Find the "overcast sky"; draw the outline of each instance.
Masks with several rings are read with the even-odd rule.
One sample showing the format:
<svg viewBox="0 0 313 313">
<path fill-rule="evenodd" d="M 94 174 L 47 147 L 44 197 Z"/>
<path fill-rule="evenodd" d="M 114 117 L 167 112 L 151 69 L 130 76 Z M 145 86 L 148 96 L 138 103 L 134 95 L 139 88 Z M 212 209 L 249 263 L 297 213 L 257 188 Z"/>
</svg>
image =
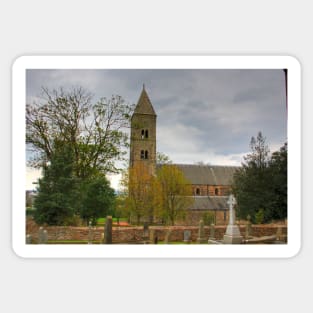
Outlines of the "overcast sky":
<svg viewBox="0 0 313 313">
<path fill-rule="evenodd" d="M 249 152 L 249 143 L 252 136 L 256 136 L 258 131 L 262 131 L 272 152 L 279 149 L 287 139 L 287 119 L 284 74 L 282 70 L 268 70 L 264 69 L 252 70 L 146 70 L 27 70 L 27 102 L 30 103 L 40 96 L 40 91 L 42 86 L 52 89 L 61 87 L 68 88 L 82 86 L 94 95 L 93 101 L 97 101 L 101 97 L 111 97 L 114 93 L 122 96 L 126 102 L 137 103 L 144 84 L 157 115 L 157 151 L 167 154 L 174 163 L 187 163 L 192 164 L 199 161 L 216 165 L 240 165 L 243 155 Z M 38 172 L 27 170 L 27 189 L 33 189 L 31 182 L 38 176 Z M 113 179 L 113 185 L 116 189 L 116 179 Z"/>
</svg>

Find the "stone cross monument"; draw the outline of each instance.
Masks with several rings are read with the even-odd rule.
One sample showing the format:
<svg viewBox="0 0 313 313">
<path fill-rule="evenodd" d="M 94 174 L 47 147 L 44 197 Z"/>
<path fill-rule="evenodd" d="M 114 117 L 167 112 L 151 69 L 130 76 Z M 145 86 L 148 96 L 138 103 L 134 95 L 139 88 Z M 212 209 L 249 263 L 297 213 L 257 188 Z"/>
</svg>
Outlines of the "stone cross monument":
<svg viewBox="0 0 313 313">
<path fill-rule="evenodd" d="M 239 244 L 241 243 L 243 238 L 242 237 L 240 233 L 239 227 L 235 224 L 235 217 L 234 206 L 236 203 L 235 197 L 231 194 L 228 199 L 227 203 L 229 206 L 229 223 L 227 227 L 226 232 L 223 239 L 223 243 L 226 244 Z"/>
</svg>

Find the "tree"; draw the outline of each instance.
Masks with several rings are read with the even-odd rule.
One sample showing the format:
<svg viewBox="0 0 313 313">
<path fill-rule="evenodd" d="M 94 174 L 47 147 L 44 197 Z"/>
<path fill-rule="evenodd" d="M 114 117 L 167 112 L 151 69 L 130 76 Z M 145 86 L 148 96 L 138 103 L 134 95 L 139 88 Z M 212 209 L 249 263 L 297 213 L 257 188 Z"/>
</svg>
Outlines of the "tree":
<svg viewBox="0 0 313 313">
<path fill-rule="evenodd" d="M 234 180 L 232 188 L 237 200 L 238 205 L 237 212 L 240 218 L 245 218 L 250 215 L 253 222 L 260 221 L 268 222 L 276 218 L 282 218 L 284 215 L 287 201 L 287 151 L 283 154 L 276 152 L 270 157 L 268 147 L 266 144 L 266 139 L 259 131 L 257 138 L 252 137 L 250 143 L 251 153 L 246 156 L 242 164 L 242 168 L 235 173 Z M 278 162 L 279 159 L 282 163 Z"/>
<path fill-rule="evenodd" d="M 273 153 L 269 164 L 271 176 L 271 188 L 273 195 L 272 205 L 273 219 L 281 219 L 287 217 L 287 203 L 288 193 L 287 195 L 288 187 L 287 183 L 288 177 L 288 166 L 287 162 L 288 154 L 288 148 L 286 142 L 280 149 L 280 150 Z"/>
<path fill-rule="evenodd" d="M 186 210 L 193 204 L 194 200 L 192 196 L 192 190 L 190 182 L 187 180 L 181 170 L 177 166 L 171 165 L 164 165 L 157 171 L 157 178 L 160 188 L 162 204 L 162 210 L 163 215 L 170 224 L 174 226 L 176 218 L 184 216 Z"/>
<path fill-rule="evenodd" d="M 43 177 L 39 181 L 38 193 L 34 201 L 34 207 L 36 208 L 34 217 L 37 224 L 62 225 L 69 223 L 70 220 L 78 210 L 80 198 L 79 181 L 74 174 L 74 165 L 73 167 L 74 152 L 72 146 L 60 141 L 54 141 L 50 159 L 50 164 L 46 164 L 43 170 Z"/>
<path fill-rule="evenodd" d="M 130 214 L 135 216 L 138 224 L 143 217 L 149 218 L 153 217 L 153 208 L 151 200 L 153 199 L 153 176 L 150 174 L 149 169 L 144 163 L 138 163 L 129 169 L 128 175 L 124 175 L 124 186 L 126 185 L 128 189 L 128 196 L 126 200 L 126 206 Z"/>
<path fill-rule="evenodd" d="M 60 140 L 71 145 L 74 153 L 74 168 L 76 176 L 82 178 L 93 175 L 97 172 L 105 173 L 110 172 L 116 172 L 115 161 L 123 158 L 126 152 L 124 147 L 128 146 L 125 128 L 129 126 L 129 122 L 133 106 L 127 105 L 120 96 L 112 96 L 111 99 L 102 98 L 95 104 L 91 104 L 92 96 L 87 91 L 80 87 L 67 91 L 62 89 L 49 91 L 47 88 L 42 88 L 42 103 L 27 104 L 26 109 L 26 141 L 28 149 L 33 152 L 33 158 L 29 163 L 30 166 L 37 167 L 41 167 L 51 160 L 55 140 Z"/>
<path fill-rule="evenodd" d="M 112 214 L 113 212 L 115 196 L 114 191 L 110 186 L 110 184 L 108 180 L 105 176 L 99 175 L 84 183 L 82 187 L 82 195 L 83 193 L 82 205 L 80 211 L 80 216 L 86 221 L 87 225 L 90 220 L 94 226 L 96 222 L 99 217 L 103 217 Z"/>
<path fill-rule="evenodd" d="M 171 161 L 169 156 L 161 152 L 157 152 L 156 159 L 157 164 L 170 164 L 173 162 Z"/>
</svg>

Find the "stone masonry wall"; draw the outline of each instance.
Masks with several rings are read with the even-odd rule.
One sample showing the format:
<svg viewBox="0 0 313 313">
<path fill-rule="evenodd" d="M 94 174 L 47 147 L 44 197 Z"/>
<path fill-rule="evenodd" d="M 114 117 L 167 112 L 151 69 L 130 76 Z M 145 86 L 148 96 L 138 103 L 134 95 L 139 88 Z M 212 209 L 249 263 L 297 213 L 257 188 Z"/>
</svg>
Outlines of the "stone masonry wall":
<svg viewBox="0 0 313 313">
<path fill-rule="evenodd" d="M 89 227 L 71 227 L 51 226 L 43 227 L 48 233 L 48 240 L 81 240 L 88 241 Z M 190 230 L 191 234 L 191 240 L 196 242 L 198 235 L 198 226 L 149 226 L 150 231 L 154 230 L 154 234 L 157 236 L 159 241 L 163 241 L 168 230 L 171 230 L 170 241 L 182 241 L 184 232 L 186 230 Z M 113 227 L 112 233 L 113 237 L 113 243 L 134 243 L 137 241 L 143 241 L 143 227 Z M 268 224 L 270 225 L 251 225 L 251 235 L 257 237 L 275 235 L 278 227 L 282 227 L 282 233 L 286 235 L 287 233 L 287 225 Z M 39 226 L 33 222 L 27 221 L 26 234 L 32 234 L 33 242 L 37 242 Z M 219 226 L 215 226 L 215 237 L 217 240 L 221 240 L 225 234 L 226 228 L 225 224 Z M 101 241 L 101 237 L 104 231 L 104 227 L 93 227 L 93 240 Z M 205 238 L 208 238 L 210 233 L 210 226 L 204 226 Z M 245 226 L 240 226 L 240 230 L 243 237 L 245 236 Z"/>
</svg>

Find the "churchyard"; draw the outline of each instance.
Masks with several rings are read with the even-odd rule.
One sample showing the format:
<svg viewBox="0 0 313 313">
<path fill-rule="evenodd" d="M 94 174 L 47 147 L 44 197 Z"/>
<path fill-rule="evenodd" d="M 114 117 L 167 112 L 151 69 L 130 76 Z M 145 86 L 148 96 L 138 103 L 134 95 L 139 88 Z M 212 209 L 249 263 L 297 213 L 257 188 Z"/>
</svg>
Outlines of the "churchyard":
<svg viewBox="0 0 313 313">
<path fill-rule="evenodd" d="M 230 216 L 228 225 L 205 225 L 202 219 L 197 226 L 184 225 L 176 226 L 148 225 L 148 223 L 138 226 L 130 225 L 122 219 L 119 223 L 110 216 L 100 220 L 100 225 L 92 226 L 91 221 L 87 227 L 61 226 L 39 226 L 30 218 L 27 219 L 26 226 L 26 243 L 29 244 L 282 244 L 287 243 L 287 220 L 277 223 L 254 225 L 249 220 L 236 222 L 234 212 L 235 199 L 231 194 L 228 201 Z"/>
</svg>

